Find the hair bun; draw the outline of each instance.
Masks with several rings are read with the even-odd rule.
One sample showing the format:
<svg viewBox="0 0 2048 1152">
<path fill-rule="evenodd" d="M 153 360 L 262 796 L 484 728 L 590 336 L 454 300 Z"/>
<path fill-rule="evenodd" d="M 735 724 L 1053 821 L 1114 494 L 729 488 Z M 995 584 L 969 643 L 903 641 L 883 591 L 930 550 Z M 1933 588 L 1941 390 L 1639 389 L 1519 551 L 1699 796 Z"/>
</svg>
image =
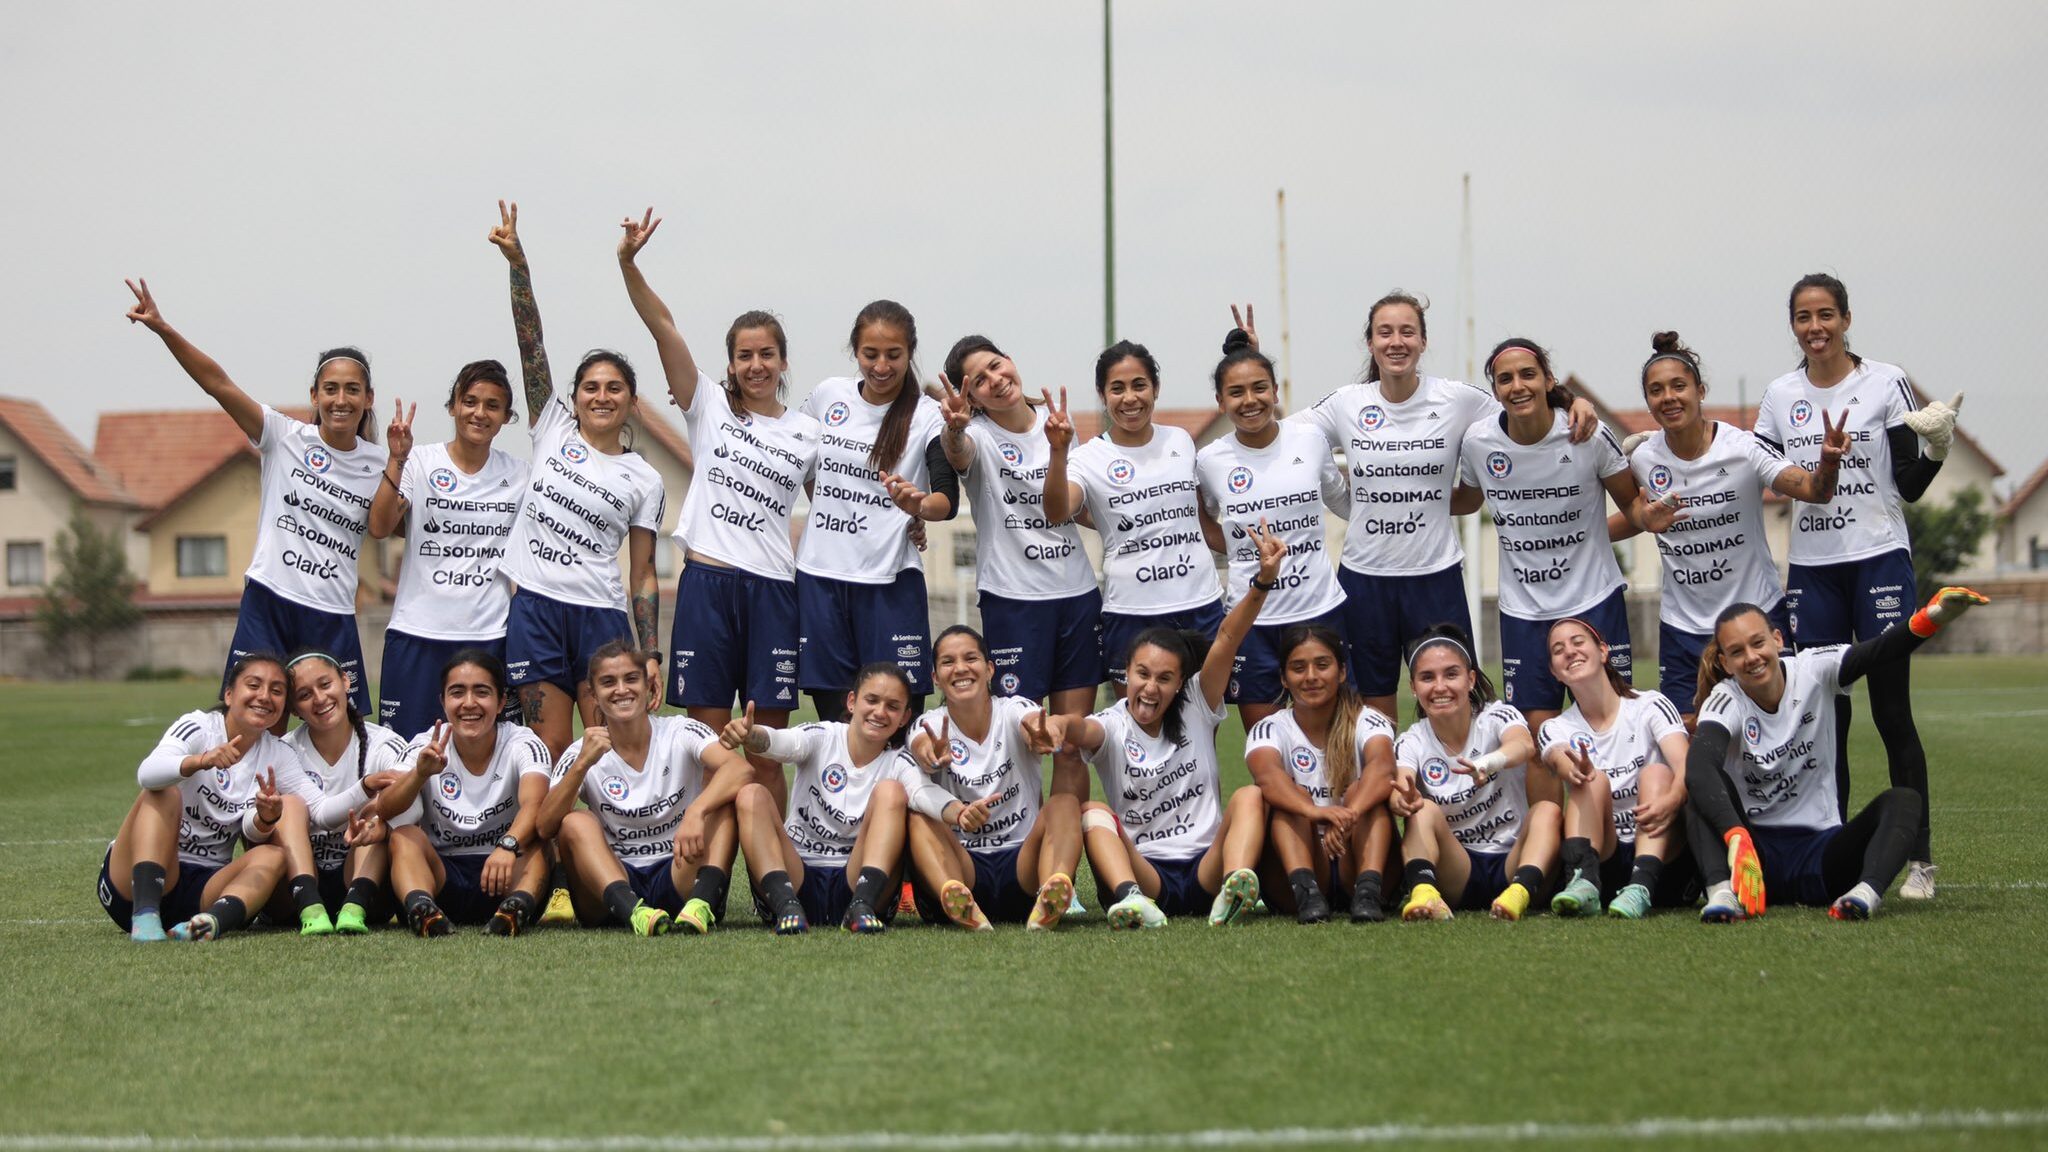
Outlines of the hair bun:
<svg viewBox="0 0 2048 1152">
<path fill-rule="evenodd" d="M 1678 333 L 1674 331 L 1661 331 L 1653 335 L 1652 342 L 1653 352 L 1658 355 L 1668 355 L 1686 351 Z"/>
<path fill-rule="evenodd" d="M 1225 337 L 1222 343 L 1222 353 L 1228 355 L 1240 349 L 1253 346 L 1252 336 L 1242 327 L 1233 327 Z"/>
</svg>

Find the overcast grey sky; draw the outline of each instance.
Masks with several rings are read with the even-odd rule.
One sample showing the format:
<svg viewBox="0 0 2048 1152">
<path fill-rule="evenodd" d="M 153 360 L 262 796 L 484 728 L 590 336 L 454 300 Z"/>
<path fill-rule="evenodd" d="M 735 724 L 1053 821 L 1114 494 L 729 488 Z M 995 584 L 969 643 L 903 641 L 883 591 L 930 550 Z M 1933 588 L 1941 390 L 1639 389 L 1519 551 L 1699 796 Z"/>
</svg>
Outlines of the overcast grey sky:
<svg viewBox="0 0 2048 1152">
<path fill-rule="evenodd" d="M 318 349 L 351 340 L 370 350 L 383 415 L 394 396 L 422 399 L 422 437 L 448 434 L 437 403 L 460 362 L 487 355 L 515 364 L 502 259 L 484 240 L 499 196 L 516 199 L 555 362 L 606 343 L 659 374 L 611 256 L 619 216 L 652 204 L 668 221 L 640 262 L 709 361 L 735 313 L 768 306 L 787 320 L 799 398 L 816 379 L 848 372 L 847 325 L 863 302 L 889 295 L 916 312 L 927 373 L 959 334 L 985 330 L 1016 356 L 1028 385 L 1087 389 L 1102 336 L 1100 6 L 921 3 L 623 7 L 15 5 L 0 50 L 2 393 L 37 396 L 88 443 L 99 409 L 203 404 L 152 336 L 123 322 L 125 276 L 147 274 L 166 316 L 265 401 L 301 400 Z M 1674 326 L 1703 354 L 1718 399 L 1759 391 L 1797 358 L 1785 324 L 1785 291 L 1801 272 L 1831 269 L 1851 286 L 1856 349 L 1906 366 L 1932 392 L 1969 391 L 1964 422 L 2019 480 L 2040 458 L 2039 389 L 2023 384 L 2042 337 L 2048 74 L 2038 63 L 2048 10 L 2033 4 L 1228 4 L 1130 0 L 1116 7 L 1119 334 L 1149 343 L 1163 364 L 1168 402 L 1202 406 L 1230 301 L 1254 300 L 1277 347 L 1274 189 L 1287 188 L 1296 406 L 1356 375 L 1364 305 L 1396 285 L 1433 299 L 1430 371 L 1458 376 L 1458 177 L 1473 175 L 1477 337 L 1535 336 L 1612 402 L 1631 403 L 1652 330 Z"/>
</svg>

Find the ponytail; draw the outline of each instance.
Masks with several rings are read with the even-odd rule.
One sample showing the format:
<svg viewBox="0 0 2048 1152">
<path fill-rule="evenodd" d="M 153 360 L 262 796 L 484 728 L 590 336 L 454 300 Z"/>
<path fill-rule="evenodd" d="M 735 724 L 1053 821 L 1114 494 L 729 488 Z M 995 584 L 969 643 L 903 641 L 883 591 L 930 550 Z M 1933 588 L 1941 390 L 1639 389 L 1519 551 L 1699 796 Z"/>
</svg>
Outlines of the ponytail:
<svg viewBox="0 0 2048 1152">
<path fill-rule="evenodd" d="M 1710 639 L 1702 650 L 1697 671 L 1697 686 L 1692 704 L 1692 711 L 1697 713 L 1715 687 L 1728 677 L 1720 662 L 1720 651 L 1717 639 Z"/>
<path fill-rule="evenodd" d="M 848 344 L 857 352 L 862 331 L 871 324 L 886 323 L 899 328 L 905 337 L 907 354 L 902 383 L 896 396 L 887 409 L 869 456 L 868 465 L 880 476 L 893 472 L 907 445 L 910 427 L 922 395 L 914 364 L 917 347 L 916 322 L 908 309 L 895 301 L 883 299 L 871 302 L 856 316 Z"/>
</svg>

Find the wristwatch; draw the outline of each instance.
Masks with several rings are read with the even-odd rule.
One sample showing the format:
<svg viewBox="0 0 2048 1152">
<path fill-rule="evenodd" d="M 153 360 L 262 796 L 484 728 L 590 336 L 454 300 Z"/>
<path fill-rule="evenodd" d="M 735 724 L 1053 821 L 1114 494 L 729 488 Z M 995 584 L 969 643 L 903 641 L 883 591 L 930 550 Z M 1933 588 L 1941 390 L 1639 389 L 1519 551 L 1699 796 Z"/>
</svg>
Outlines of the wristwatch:
<svg viewBox="0 0 2048 1152">
<path fill-rule="evenodd" d="M 517 855 L 520 850 L 520 840 L 515 836 L 507 832 L 496 841 L 496 847 Z"/>
</svg>

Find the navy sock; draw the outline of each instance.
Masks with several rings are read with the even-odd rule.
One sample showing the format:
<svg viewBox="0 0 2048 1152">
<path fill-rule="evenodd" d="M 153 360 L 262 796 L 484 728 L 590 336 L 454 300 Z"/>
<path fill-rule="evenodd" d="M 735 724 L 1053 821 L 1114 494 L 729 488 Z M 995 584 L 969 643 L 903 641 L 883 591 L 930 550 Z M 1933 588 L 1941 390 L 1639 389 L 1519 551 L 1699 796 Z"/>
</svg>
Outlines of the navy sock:
<svg viewBox="0 0 2048 1152">
<path fill-rule="evenodd" d="M 866 905 L 871 911 L 880 909 L 885 894 L 890 886 L 890 875 L 884 870 L 873 867 L 864 867 L 860 872 L 853 887 L 853 901 Z"/>
<path fill-rule="evenodd" d="M 1523 865 L 1516 870 L 1511 881 L 1521 884 L 1533 896 L 1541 891 L 1544 881 L 1543 871 L 1532 865 Z"/>
<path fill-rule="evenodd" d="M 1565 839 L 1562 846 L 1561 855 L 1567 874 L 1575 873 L 1593 883 L 1598 884 L 1599 858 L 1588 837 L 1570 837 Z"/>
<path fill-rule="evenodd" d="M 163 865 L 150 861 L 140 861 L 134 864 L 131 875 L 132 907 L 134 914 L 158 913 L 167 879 L 166 869 Z"/>
<path fill-rule="evenodd" d="M 245 904 L 239 898 L 229 895 L 220 898 L 209 910 L 218 923 L 216 935 L 223 935 L 246 924 L 247 913 Z"/>
<path fill-rule="evenodd" d="M 367 910 L 375 898 L 378 886 L 377 882 L 365 877 L 359 877 L 349 883 L 345 899 L 345 903 L 354 904 Z"/>
<path fill-rule="evenodd" d="M 1404 867 L 1404 885 L 1410 891 L 1422 884 L 1436 885 L 1437 879 L 1434 862 L 1419 858 L 1407 861 Z"/>
<path fill-rule="evenodd" d="M 289 893 L 296 909 L 301 913 L 320 902 L 319 885 L 316 877 L 311 874 L 302 874 L 289 880 Z"/>
<path fill-rule="evenodd" d="M 1118 903 L 1132 895 L 1141 892 L 1140 885 L 1134 880 L 1117 885 L 1112 894 L 1111 904 Z"/>
<path fill-rule="evenodd" d="M 700 899 L 710 906 L 715 916 L 722 917 L 730 880 L 726 872 L 716 867 L 707 865 L 699 868 L 689 894 L 689 899 Z"/>
<path fill-rule="evenodd" d="M 622 925 L 631 926 L 631 918 L 640 901 L 629 882 L 621 880 L 608 885 L 602 893 L 603 900 L 612 917 Z"/>
<path fill-rule="evenodd" d="M 759 886 L 772 913 L 778 916 L 801 912 L 801 903 L 790 877 L 786 871 L 778 870 L 766 874 L 759 879 Z"/>
<path fill-rule="evenodd" d="M 1633 862 L 1631 876 L 1631 883 L 1640 885 L 1654 893 L 1660 878 L 1663 862 L 1658 856 L 1638 853 Z"/>
</svg>

